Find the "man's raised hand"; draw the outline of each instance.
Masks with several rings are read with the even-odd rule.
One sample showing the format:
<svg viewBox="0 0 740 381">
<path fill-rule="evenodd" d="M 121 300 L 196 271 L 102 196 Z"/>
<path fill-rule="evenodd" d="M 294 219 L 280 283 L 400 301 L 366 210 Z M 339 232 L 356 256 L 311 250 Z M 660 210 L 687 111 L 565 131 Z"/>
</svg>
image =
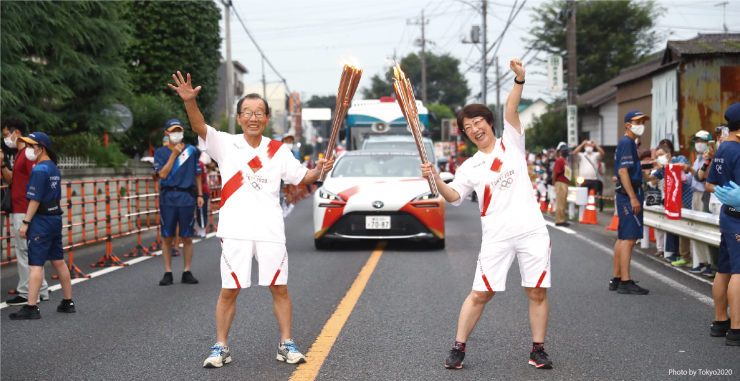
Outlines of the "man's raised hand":
<svg viewBox="0 0 740 381">
<path fill-rule="evenodd" d="M 178 95 L 182 98 L 184 102 L 194 100 L 201 88 L 201 85 L 193 89 L 189 72 L 187 75 L 187 82 L 183 77 L 180 71 L 177 71 L 177 75 L 173 74 L 172 76 L 176 83 L 176 86 L 168 83 L 168 86 L 177 91 Z"/>
</svg>

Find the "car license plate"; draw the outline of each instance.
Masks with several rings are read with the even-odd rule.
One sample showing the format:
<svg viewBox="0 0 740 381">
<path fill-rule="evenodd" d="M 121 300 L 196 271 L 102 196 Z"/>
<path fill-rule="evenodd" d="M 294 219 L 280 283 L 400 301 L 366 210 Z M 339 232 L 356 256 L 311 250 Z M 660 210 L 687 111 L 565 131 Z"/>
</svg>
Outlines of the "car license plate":
<svg viewBox="0 0 740 381">
<path fill-rule="evenodd" d="M 366 229 L 390 229 L 391 221 L 391 216 L 366 216 Z"/>
</svg>

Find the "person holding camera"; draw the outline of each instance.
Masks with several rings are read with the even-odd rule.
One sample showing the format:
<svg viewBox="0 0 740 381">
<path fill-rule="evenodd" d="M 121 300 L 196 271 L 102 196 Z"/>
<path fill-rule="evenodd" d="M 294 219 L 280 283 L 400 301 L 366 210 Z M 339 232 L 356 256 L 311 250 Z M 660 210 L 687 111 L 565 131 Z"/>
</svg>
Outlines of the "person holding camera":
<svg viewBox="0 0 740 381">
<path fill-rule="evenodd" d="M 580 145 L 576 147 L 573 153 L 579 164 L 579 174 L 584 180 L 582 187 L 587 187 L 589 191 L 593 190 L 597 196 L 602 196 L 603 192 L 603 183 L 601 179 L 604 173 L 604 166 L 601 162 L 605 154 L 603 149 L 592 140 L 584 140 Z M 599 197 L 600 210 L 603 210 L 604 199 Z"/>
</svg>

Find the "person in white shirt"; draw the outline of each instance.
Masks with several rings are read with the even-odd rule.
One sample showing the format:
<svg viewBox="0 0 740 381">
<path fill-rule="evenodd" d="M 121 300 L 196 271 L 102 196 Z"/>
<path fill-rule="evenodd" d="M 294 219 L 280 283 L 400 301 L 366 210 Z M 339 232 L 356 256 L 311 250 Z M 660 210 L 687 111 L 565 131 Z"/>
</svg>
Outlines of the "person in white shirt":
<svg viewBox="0 0 740 381">
<path fill-rule="evenodd" d="M 211 353 L 204 363 L 205 368 L 218 368 L 232 361 L 226 339 L 235 313 L 235 305 L 240 289 L 250 287 L 252 258 L 256 257 L 259 264 L 259 285 L 269 286 L 273 297 L 274 309 L 281 335 L 276 359 L 293 364 L 306 361 L 291 338 L 292 304 L 287 290 L 288 270 L 288 257 L 285 244 L 285 230 L 279 199 L 279 187 L 282 180 L 294 185 L 315 183 L 322 168 L 329 172 L 333 165 L 333 160 L 319 159 L 315 170 L 310 171 L 304 167 L 282 143 L 262 135 L 270 119 L 270 110 L 267 102 L 257 94 L 249 94 L 238 101 L 236 118 L 243 131 L 243 135 L 233 135 L 218 131 L 207 125 L 194 100 L 202 87 L 193 88 L 189 73 L 186 81 L 178 70 L 177 76 L 173 75 L 177 86 L 169 84 L 183 99 L 192 129 L 199 135 L 199 147 L 218 163 L 223 182 L 217 235 L 222 241 L 221 269 L 222 287 L 216 309 L 217 342 L 211 349 Z"/>
<path fill-rule="evenodd" d="M 525 136 L 517 111 L 523 89 L 525 70 L 519 59 L 512 59 L 509 66 L 516 75 L 514 86 L 507 100 L 503 133 L 501 139 L 496 139 L 493 130 L 493 114 L 485 105 L 468 105 L 457 114 L 458 124 L 466 135 L 480 150 L 458 168 L 453 183 L 445 184 L 431 163 L 422 164 L 422 173 L 425 177 L 433 174 L 440 194 L 453 205 L 459 205 L 473 191 L 478 192 L 482 226 L 482 243 L 477 264 L 473 288 L 463 304 L 459 318 L 456 340 L 445 365 L 449 369 L 461 369 L 465 354 L 466 342 L 481 315 L 486 304 L 496 292 L 505 290 L 506 276 L 515 256 L 518 258 L 522 281 L 529 299 L 530 321 L 533 339 L 529 363 L 539 368 L 547 369 L 552 368 L 552 362 L 544 351 L 544 344 L 549 313 L 549 306 L 546 290 L 551 285 L 550 261 L 551 243 L 545 221 L 534 197 L 525 156 Z"/>
<path fill-rule="evenodd" d="M 585 140 L 575 148 L 573 153 L 579 164 L 579 176 L 583 177 L 584 181 L 581 187 L 587 187 L 589 191 L 594 190 L 596 195 L 601 196 L 603 192 L 603 185 L 602 176 L 605 171 L 603 163 L 601 161 L 605 154 L 603 149 L 593 141 Z M 603 212 L 603 199 L 599 197 L 600 208 Z"/>
</svg>

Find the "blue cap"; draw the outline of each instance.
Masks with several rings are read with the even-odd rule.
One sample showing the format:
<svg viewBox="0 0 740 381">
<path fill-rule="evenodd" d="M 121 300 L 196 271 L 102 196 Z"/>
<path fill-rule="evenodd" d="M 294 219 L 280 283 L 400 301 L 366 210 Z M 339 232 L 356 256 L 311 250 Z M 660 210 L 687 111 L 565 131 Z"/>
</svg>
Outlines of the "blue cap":
<svg viewBox="0 0 740 381">
<path fill-rule="evenodd" d="M 645 118 L 645 120 L 650 120 L 650 117 L 645 115 L 640 111 L 636 110 L 631 110 L 633 111 L 630 111 L 625 115 L 624 120 L 625 123 L 629 123 L 633 120 L 640 118 Z"/>
<path fill-rule="evenodd" d="M 175 128 L 178 127 L 184 130 L 180 121 L 176 119 L 170 119 L 166 124 L 165 128 L 167 131 L 171 131 Z"/>
<path fill-rule="evenodd" d="M 51 144 L 49 137 L 45 133 L 41 132 L 35 132 L 25 137 L 21 137 L 22 140 L 29 144 L 38 145 L 42 146 L 46 148 L 50 148 Z"/>
<path fill-rule="evenodd" d="M 728 123 L 735 123 L 740 122 L 740 102 L 734 104 L 729 107 L 728 108 L 725 113 L 724 116 Z"/>
</svg>

